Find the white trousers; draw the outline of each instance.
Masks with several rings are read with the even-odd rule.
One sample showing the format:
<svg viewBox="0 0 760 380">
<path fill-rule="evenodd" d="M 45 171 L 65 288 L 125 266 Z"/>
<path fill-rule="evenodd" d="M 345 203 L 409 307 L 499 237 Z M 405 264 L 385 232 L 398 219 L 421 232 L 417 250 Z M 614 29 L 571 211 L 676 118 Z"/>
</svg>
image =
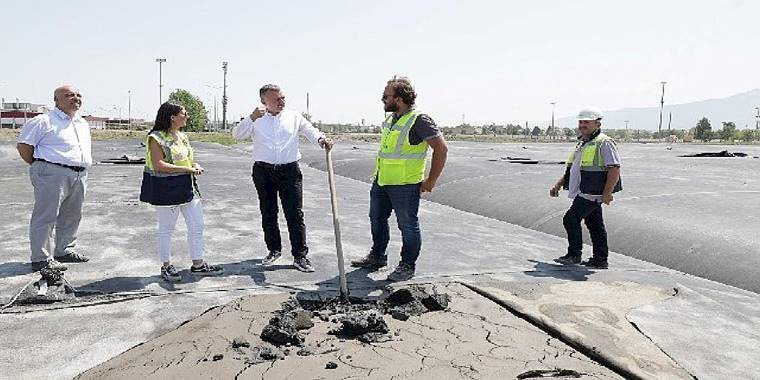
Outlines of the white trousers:
<svg viewBox="0 0 760 380">
<path fill-rule="evenodd" d="M 195 198 L 188 203 L 174 206 L 156 206 L 157 211 L 158 223 L 157 242 L 158 240 L 158 252 L 161 262 L 169 262 L 171 257 L 171 239 L 180 211 L 182 214 L 188 229 L 187 238 L 189 255 L 192 260 L 202 260 L 204 249 L 203 234 L 204 226 L 202 205 L 200 199 Z"/>
</svg>

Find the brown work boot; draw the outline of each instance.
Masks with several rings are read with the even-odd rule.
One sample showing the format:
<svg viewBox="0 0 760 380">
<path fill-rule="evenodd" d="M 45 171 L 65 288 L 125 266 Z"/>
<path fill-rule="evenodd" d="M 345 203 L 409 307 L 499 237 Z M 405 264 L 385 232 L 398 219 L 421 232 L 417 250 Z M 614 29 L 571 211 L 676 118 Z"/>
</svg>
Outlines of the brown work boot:
<svg viewBox="0 0 760 380">
<path fill-rule="evenodd" d="M 387 280 L 390 281 L 396 282 L 409 280 L 413 278 L 415 274 L 415 267 L 409 264 L 402 262 L 401 261 L 394 271 L 387 276 Z"/>
<path fill-rule="evenodd" d="M 381 256 L 370 253 L 364 257 L 356 260 L 352 260 L 350 264 L 354 267 L 373 269 L 378 269 L 387 266 L 387 256 Z"/>
</svg>

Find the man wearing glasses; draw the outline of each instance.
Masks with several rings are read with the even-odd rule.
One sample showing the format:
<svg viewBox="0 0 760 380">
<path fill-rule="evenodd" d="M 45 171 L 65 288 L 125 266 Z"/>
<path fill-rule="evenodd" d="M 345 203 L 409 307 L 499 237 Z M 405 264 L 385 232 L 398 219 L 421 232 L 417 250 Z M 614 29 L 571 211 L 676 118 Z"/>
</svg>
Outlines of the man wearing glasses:
<svg viewBox="0 0 760 380">
<path fill-rule="evenodd" d="M 373 245 L 368 255 L 350 263 L 355 267 L 378 269 L 387 265 L 386 249 L 389 242 L 389 227 L 388 220 L 392 210 L 396 216 L 398 227 L 402 235 L 401 261 L 393 272 L 388 275 L 388 281 L 403 281 L 411 279 L 415 273 L 415 265 L 421 249 L 421 235 L 418 217 L 418 210 L 421 193 L 432 191 L 444 167 L 447 157 L 447 147 L 442 134 L 431 118 L 415 109 L 416 92 L 407 77 L 395 77 L 388 81 L 382 96 L 385 111 L 391 113 L 384 122 L 382 128 L 382 138 L 376 161 L 374 179 L 370 193 L 370 220 Z M 425 179 L 426 156 L 428 147 L 433 149 L 430 173 Z"/>
<path fill-rule="evenodd" d="M 54 92 L 55 108 L 47 114 L 40 115 L 28 121 L 23 128 L 17 140 L 17 149 L 21 157 L 30 167 L 30 177 L 34 192 L 34 206 L 30 223 L 30 243 L 32 268 L 36 271 L 46 267 L 62 270 L 66 269 L 62 262 L 76 263 L 89 261 L 87 257 L 74 250 L 77 240 L 77 234 L 81 219 L 83 201 L 85 196 L 88 169 L 92 164 L 90 126 L 78 113 L 82 103 L 82 95 L 74 88 L 68 85 L 57 88 Z M 51 236 L 55 228 L 55 249 L 51 251 Z"/>
<path fill-rule="evenodd" d="M 307 256 L 306 231 L 302 209 L 303 198 L 302 185 L 302 176 L 298 163 L 301 157 L 299 146 L 299 135 L 304 135 L 309 141 L 329 150 L 334 143 L 310 123 L 307 119 L 297 112 L 285 109 L 285 97 L 279 86 L 268 83 L 259 90 L 261 101 L 265 107 L 257 107 L 249 117 L 243 119 L 232 131 L 233 137 L 237 139 L 252 138 L 253 144 L 252 154 L 253 158 L 252 178 L 258 195 L 265 243 L 269 252 L 262 262 L 265 266 L 272 264 L 281 257 L 282 245 L 278 221 L 278 205 L 277 200 L 279 196 L 287 223 L 290 242 L 295 268 L 303 272 L 315 272 L 314 268 Z"/>
</svg>

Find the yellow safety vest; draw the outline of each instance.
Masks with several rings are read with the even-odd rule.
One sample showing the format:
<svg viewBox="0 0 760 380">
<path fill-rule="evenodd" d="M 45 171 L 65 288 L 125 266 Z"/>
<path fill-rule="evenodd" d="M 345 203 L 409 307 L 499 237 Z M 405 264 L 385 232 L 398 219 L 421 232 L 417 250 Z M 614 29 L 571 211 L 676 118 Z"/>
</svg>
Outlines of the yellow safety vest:
<svg viewBox="0 0 760 380">
<path fill-rule="evenodd" d="M 426 160 L 426 153 L 429 145 L 424 141 L 417 145 L 410 145 L 409 140 L 409 133 L 417 118 L 420 113 L 415 110 L 410 110 L 393 123 L 393 115 L 388 116 L 382 126 L 382 137 L 376 161 L 376 168 L 373 176 L 380 186 L 414 184 L 421 183 L 424 179 Z"/>
<path fill-rule="evenodd" d="M 195 176 L 189 173 L 167 173 L 155 171 L 150 152 L 150 139 L 153 138 L 160 146 L 164 154 L 164 161 L 179 166 L 193 168 L 193 158 L 194 154 L 186 135 L 180 132 L 176 140 L 169 132 L 162 131 L 152 131 L 146 139 L 146 156 L 140 195 L 140 201 L 159 206 L 167 206 L 183 204 L 189 202 L 196 196 L 201 196 L 195 180 Z"/>
<path fill-rule="evenodd" d="M 602 195 L 606 183 L 608 168 L 601 153 L 601 148 L 604 142 L 610 142 L 614 144 L 614 140 L 603 133 L 599 133 L 593 140 L 586 142 L 581 152 L 580 169 L 581 174 L 580 189 L 581 193 L 595 195 Z M 570 154 L 566 162 L 566 170 L 564 180 L 564 188 L 568 189 L 569 181 L 570 169 L 575 160 L 575 153 L 578 149 L 578 145 Z M 622 190 L 622 181 L 619 179 L 613 190 L 614 193 Z M 585 143 L 580 141 L 579 145 Z"/>
<path fill-rule="evenodd" d="M 175 139 L 172 134 L 166 131 L 153 131 L 147 136 L 146 140 L 145 171 L 155 176 L 163 176 L 172 175 L 169 173 L 160 173 L 155 170 L 153 164 L 149 146 L 150 138 L 152 138 L 158 143 L 164 154 L 164 161 L 171 164 L 184 167 L 192 168 L 194 163 L 194 153 L 187 137 L 184 133 L 178 131 L 178 139 Z"/>
</svg>

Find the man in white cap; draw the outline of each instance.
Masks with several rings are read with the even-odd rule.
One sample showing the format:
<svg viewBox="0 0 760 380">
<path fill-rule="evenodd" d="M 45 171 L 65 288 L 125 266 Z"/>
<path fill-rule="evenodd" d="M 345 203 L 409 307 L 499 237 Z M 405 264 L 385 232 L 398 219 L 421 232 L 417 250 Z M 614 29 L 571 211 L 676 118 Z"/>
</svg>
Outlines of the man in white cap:
<svg viewBox="0 0 760 380">
<path fill-rule="evenodd" d="M 565 265 L 579 264 L 598 269 L 608 269 L 608 253 L 607 236 L 602 213 L 602 204 L 609 205 L 613 200 L 613 193 L 622 190 L 620 175 L 620 162 L 614 140 L 600 131 L 603 113 L 598 108 L 590 107 L 581 110 L 578 115 L 579 142 L 567 161 L 565 173 L 550 190 L 550 196 L 557 197 L 561 188 L 569 190 L 569 198 L 573 199 L 572 205 L 564 216 L 563 221 L 568 240 L 568 250 L 566 255 L 554 260 Z M 585 223 L 591 236 L 593 248 L 593 257 L 581 263 L 582 247 L 583 246 L 581 224 L 582 219 Z"/>
</svg>

